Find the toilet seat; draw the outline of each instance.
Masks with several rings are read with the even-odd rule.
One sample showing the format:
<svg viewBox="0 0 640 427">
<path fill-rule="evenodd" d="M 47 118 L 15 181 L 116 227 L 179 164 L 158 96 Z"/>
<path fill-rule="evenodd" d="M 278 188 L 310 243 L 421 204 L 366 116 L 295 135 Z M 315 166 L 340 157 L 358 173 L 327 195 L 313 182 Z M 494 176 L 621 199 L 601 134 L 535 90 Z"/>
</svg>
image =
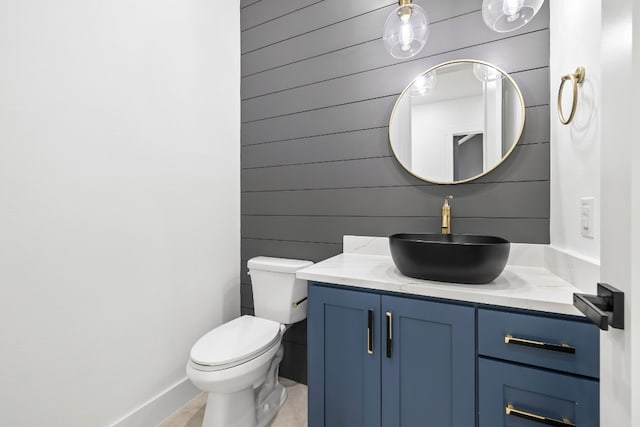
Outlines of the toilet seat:
<svg viewBox="0 0 640 427">
<path fill-rule="evenodd" d="M 212 330 L 200 338 L 191 349 L 190 357 L 192 366 L 197 370 L 206 371 L 214 371 L 228 369 L 254 359 L 268 351 L 280 343 L 281 335 L 281 324 L 270 320 L 245 315 L 224 324 Z"/>
</svg>

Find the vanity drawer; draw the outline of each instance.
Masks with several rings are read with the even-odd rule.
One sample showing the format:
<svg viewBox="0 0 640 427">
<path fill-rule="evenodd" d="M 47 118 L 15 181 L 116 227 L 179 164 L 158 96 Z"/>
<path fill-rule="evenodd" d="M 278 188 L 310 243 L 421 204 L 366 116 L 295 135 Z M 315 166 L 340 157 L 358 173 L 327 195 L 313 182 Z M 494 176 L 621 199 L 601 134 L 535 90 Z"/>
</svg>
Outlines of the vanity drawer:
<svg viewBox="0 0 640 427">
<path fill-rule="evenodd" d="M 598 378 L 599 374 L 599 329 L 592 324 L 584 322 L 484 309 L 478 309 L 478 354 L 566 372 Z"/>
<path fill-rule="evenodd" d="M 479 427 L 515 427 L 553 425 L 561 425 L 585 427 L 599 426 L 599 385 L 598 381 L 504 362 L 479 358 Z"/>
</svg>

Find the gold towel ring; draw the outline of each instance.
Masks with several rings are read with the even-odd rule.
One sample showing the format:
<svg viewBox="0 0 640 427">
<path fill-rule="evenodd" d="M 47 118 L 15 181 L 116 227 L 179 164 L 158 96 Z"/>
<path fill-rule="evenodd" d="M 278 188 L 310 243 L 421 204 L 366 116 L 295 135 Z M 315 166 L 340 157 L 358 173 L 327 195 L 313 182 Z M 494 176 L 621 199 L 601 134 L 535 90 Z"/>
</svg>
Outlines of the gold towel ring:
<svg viewBox="0 0 640 427">
<path fill-rule="evenodd" d="M 562 76 L 561 78 L 561 82 L 558 93 L 558 102 L 557 106 L 559 118 L 562 124 L 569 124 L 573 119 L 575 115 L 578 101 L 578 86 L 583 83 L 585 76 L 585 67 L 578 67 L 575 72 L 575 73 Z M 573 91 L 573 98 L 571 111 L 569 117 L 565 119 L 562 109 L 562 96 L 564 84 L 570 80 L 572 81 Z"/>
</svg>

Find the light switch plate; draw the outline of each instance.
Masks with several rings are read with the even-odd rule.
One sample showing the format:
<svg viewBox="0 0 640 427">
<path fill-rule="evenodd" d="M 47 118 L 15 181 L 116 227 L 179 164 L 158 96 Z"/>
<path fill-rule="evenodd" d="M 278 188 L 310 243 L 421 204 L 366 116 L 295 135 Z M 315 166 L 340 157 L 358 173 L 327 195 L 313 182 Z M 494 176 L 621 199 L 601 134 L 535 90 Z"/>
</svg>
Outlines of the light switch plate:
<svg viewBox="0 0 640 427">
<path fill-rule="evenodd" d="M 592 197 L 585 197 L 580 199 L 580 224 L 581 236 L 588 238 L 594 238 L 594 217 L 595 211 L 594 207 L 595 199 Z"/>
</svg>

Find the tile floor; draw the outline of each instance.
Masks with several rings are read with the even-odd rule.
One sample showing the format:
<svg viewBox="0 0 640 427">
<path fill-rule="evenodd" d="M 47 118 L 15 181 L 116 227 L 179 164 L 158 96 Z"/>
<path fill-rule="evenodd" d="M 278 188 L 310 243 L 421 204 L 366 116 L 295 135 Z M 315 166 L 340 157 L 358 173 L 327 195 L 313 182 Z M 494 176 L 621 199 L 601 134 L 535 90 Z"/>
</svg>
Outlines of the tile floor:
<svg viewBox="0 0 640 427">
<path fill-rule="evenodd" d="M 285 378 L 280 378 L 280 383 L 286 387 L 288 395 L 287 399 L 282 407 L 270 425 L 270 427 L 307 427 L 307 386 Z M 206 401 L 206 394 L 202 393 L 186 405 L 179 411 L 160 424 L 160 427 L 201 427 Z"/>
</svg>

